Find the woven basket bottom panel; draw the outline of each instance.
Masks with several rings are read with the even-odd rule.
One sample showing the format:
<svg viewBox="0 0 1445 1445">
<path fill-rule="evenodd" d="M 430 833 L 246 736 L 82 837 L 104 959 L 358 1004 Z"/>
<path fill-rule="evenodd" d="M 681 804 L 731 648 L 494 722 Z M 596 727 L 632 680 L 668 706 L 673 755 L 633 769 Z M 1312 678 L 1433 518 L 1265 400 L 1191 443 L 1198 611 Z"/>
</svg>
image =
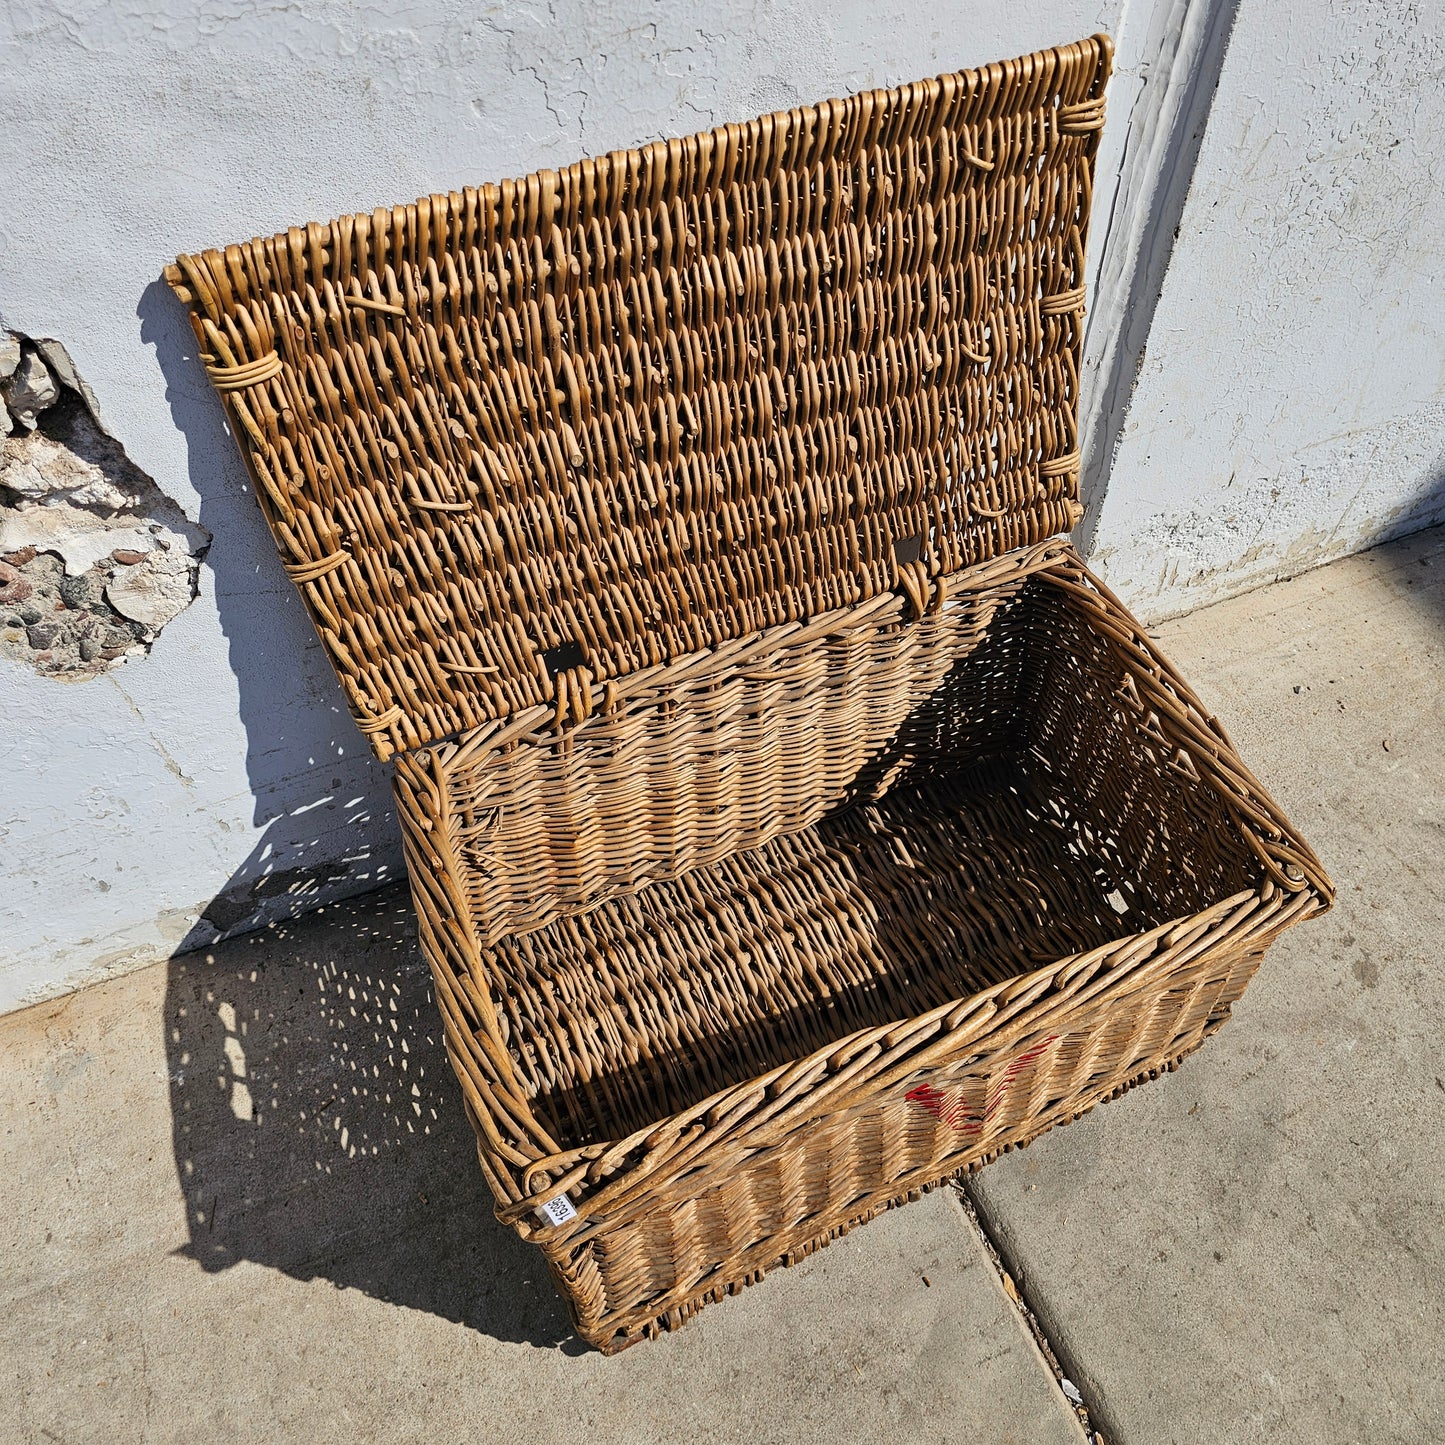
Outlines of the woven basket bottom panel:
<svg viewBox="0 0 1445 1445">
<path fill-rule="evenodd" d="M 877 804 L 851 809 L 804 831 L 501 944 L 492 955 L 511 1044 L 526 1076 L 537 1082 L 533 1103 L 554 1136 L 576 1144 L 620 1137 L 861 1029 L 910 1018 L 1068 955 L 1106 944 L 1131 925 L 1143 928 L 1166 920 L 1150 900 L 1124 901 L 1134 883 L 1105 852 L 1082 847 L 1080 828 L 1033 777 L 1002 763 L 978 775 L 895 792 Z"/>
</svg>

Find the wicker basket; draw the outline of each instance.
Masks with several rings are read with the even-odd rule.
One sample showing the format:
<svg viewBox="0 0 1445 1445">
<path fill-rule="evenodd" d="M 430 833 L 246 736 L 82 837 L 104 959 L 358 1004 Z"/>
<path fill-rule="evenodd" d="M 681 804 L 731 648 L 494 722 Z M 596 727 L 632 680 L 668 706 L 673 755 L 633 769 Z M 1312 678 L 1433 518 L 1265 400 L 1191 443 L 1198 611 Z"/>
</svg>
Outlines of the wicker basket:
<svg viewBox="0 0 1445 1445">
<path fill-rule="evenodd" d="M 501 1218 L 542 1247 L 583 1337 L 609 1352 L 667 1326 L 871 1217 L 1171 1067 L 1224 1021 L 1276 933 L 1330 903 L 1331 883 L 1198 701 L 1060 535 L 1078 518 L 1076 407 L 1085 227 L 1110 51 L 1101 37 L 998 66 L 800 111 L 189 258 L 171 268 L 283 554 L 376 753 L 392 757 L 413 890 L 453 1060 Z"/>
</svg>

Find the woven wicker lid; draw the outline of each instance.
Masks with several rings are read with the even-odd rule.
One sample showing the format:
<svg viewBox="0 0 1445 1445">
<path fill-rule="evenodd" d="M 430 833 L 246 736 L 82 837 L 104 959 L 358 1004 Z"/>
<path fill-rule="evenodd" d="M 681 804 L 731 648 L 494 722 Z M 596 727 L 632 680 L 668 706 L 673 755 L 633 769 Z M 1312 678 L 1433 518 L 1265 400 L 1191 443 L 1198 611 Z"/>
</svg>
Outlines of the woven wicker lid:
<svg viewBox="0 0 1445 1445">
<path fill-rule="evenodd" d="M 166 276 L 190 309 L 206 369 L 227 407 L 273 533 L 374 750 L 383 758 L 549 701 L 565 719 L 606 703 L 608 681 L 761 628 L 906 588 L 1070 528 L 1078 518 L 1077 400 L 1087 217 L 1111 46 L 1101 36 L 1010 62 L 788 112 L 504 182 L 180 258 Z"/>
</svg>

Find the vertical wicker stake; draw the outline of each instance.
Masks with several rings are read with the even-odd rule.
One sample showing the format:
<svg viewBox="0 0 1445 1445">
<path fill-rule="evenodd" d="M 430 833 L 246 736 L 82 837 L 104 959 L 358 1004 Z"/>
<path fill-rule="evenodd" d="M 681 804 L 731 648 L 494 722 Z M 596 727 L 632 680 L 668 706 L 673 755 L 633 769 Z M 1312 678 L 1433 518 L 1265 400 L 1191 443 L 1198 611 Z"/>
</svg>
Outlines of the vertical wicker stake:
<svg viewBox="0 0 1445 1445">
<path fill-rule="evenodd" d="M 225 401 L 277 542 L 376 754 L 391 757 L 423 947 L 498 1217 L 541 1246 L 584 1338 L 611 1352 L 806 1254 L 851 1227 L 1171 1067 L 1222 1023 L 1277 933 L 1330 903 L 1331 883 L 1203 707 L 1062 537 L 1078 518 L 1077 399 L 1087 220 L 1111 46 L 1101 37 L 983 69 L 878 92 L 181 259 L 167 275 L 191 310 L 206 369 Z"/>
</svg>

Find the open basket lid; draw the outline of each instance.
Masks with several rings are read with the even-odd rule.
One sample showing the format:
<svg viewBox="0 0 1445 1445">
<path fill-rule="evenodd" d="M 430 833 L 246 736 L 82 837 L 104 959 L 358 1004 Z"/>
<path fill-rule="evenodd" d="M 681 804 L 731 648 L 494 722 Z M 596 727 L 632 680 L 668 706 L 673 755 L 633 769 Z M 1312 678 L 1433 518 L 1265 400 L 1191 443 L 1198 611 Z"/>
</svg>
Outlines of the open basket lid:
<svg viewBox="0 0 1445 1445">
<path fill-rule="evenodd" d="M 1078 519 L 1077 397 L 1084 296 L 1084 240 L 1112 46 L 1098 37 L 1010 62 L 778 114 L 529 176 L 179 258 L 165 275 L 191 312 L 207 374 L 223 398 L 272 531 L 375 753 L 384 758 L 548 702 L 575 716 L 604 701 L 608 681 L 730 639 L 909 586 L 1068 530 Z"/>
</svg>

